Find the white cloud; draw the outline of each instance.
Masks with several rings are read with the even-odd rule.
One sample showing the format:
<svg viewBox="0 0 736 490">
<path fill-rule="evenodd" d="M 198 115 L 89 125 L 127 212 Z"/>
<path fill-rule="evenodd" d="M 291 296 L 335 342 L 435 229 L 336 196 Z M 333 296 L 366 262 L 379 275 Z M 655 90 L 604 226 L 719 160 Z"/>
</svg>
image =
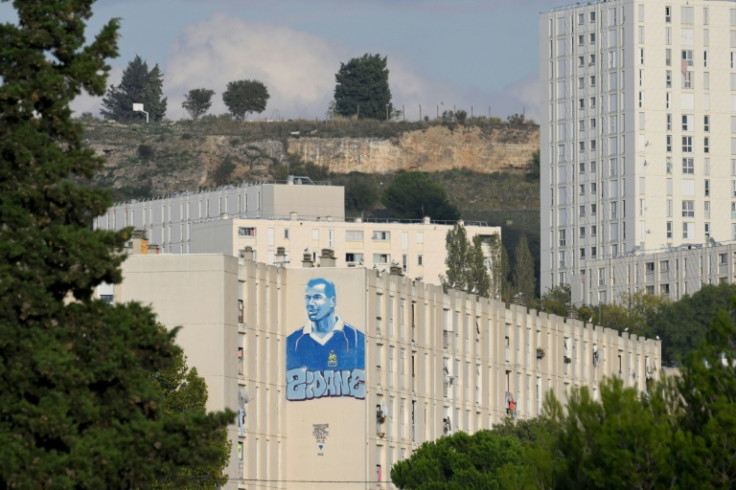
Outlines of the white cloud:
<svg viewBox="0 0 736 490">
<path fill-rule="evenodd" d="M 187 116 L 181 106 L 184 96 L 191 88 L 209 88 L 216 92 L 210 114 L 219 114 L 228 112 L 221 98 L 228 82 L 243 79 L 254 79 L 265 83 L 270 95 L 266 110 L 257 118 L 279 115 L 283 118 L 301 118 L 323 117 L 334 90 L 334 75 L 339 68 L 340 54 L 324 40 L 316 36 L 286 27 L 249 23 L 241 19 L 227 17 L 216 13 L 211 19 L 187 26 L 175 43 L 165 67 L 165 91 L 169 98 L 167 116 L 173 120 Z"/>
</svg>

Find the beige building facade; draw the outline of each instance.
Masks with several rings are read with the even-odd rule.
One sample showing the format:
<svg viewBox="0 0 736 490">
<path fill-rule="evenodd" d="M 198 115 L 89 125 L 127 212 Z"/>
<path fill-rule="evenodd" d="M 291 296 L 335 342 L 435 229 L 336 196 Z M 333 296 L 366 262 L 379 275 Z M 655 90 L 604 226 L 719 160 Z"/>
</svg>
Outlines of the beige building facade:
<svg viewBox="0 0 736 490">
<path fill-rule="evenodd" d="M 255 262 L 249 250 L 242 259 L 222 254 L 131 255 L 123 265 L 124 282 L 113 289 L 114 301 L 138 300 L 151 305 L 168 327 L 182 326 L 177 340 L 209 386 L 208 410 L 228 408 L 239 411 L 239 421 L 229 429 L 233 447 L 227 488 L 392 488 L 389 471 L 394 462 L 408 457 L 420 444 L 456 431 L 474 432 L 500 422 L 508 415 L 508 401 L 515 400 L 517 419 L 538 416 L 545 392 L 552 389 L 564 401 L 568 388 L 587 385 L 596 398 L 602 377 L 617 376 L 643 392 L 647 378 L 659 375 L 661 342 L 610 330 L 455 291 L 444 292 L 442 288 L 401 275 L 400 266 L 388 272 L 361 267 L 334 267 L 337 260 L 324 253 L 319 267 L 281 267 Z M 328 336 L 319 338 L 320 310 L 336 321 Z"/>
<path fill-rule="evenodd" d="M 445 240 L 454 223 L 436 222 L 427 217 L 420 221 L 346 219 L 344 213 L 344 188 L 339 186 L 319 185 L 293 178 L 287 184 L 263 184 L 231 186 L 214 191 L 187 193 L 166 198 L 117 204 L 109 209 L 106 214 L 94 220 L 96 229 L 120 229 L 128 226 L 143 231 L 151 244 L 156 244 L 160 253 L 221 253 L 238 256 L 246 246 L 252 247 L 257 261 L 287 267 L 300 267 L 304 252 L 309 252 L 315 265 L 319 265 L 320 251 L 327 247 L 334 251 L 338 266 L 362 266 L 384 270 L 394 263 L 401 266 L 404 274 L 434 284 L 440 284 L 440 275 L 444 274 L 446 253 Z M 501 241 L 501 228 L 483 223 L 459 221 L 464 225 L 469 241 L 479 234 L 483 239 L 484 251 L 489 267 L 492 254 L 490 245 L 494 236 Z"/>
</svg>

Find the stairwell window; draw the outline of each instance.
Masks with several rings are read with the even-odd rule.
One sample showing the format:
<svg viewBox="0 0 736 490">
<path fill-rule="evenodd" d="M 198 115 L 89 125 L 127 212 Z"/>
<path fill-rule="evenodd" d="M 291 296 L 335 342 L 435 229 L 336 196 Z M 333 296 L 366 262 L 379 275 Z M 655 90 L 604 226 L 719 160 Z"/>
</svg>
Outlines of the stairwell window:
<svg viewBox="0 0 736 490">
<path fill-rule="evenodd" d="M 377 241 L 389 241 L 390 239 L 390 232 L 388 231 L 381 231 L 377 230 L 372 232 L 372 240 Z"/>
</svg>

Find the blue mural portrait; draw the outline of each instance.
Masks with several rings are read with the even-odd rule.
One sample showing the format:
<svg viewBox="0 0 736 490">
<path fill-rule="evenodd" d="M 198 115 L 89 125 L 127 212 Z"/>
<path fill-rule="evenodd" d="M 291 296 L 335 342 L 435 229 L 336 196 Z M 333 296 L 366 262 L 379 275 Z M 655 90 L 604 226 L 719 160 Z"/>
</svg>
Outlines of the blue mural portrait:
<svg viewBox="0 0 736 490">
<path fill-rule="evenodd" d="M 365 399 L 365 337 L 362 331 L 344 322 L 336 312 L 337 297 L 334 283 L 323 278 L 313 278 L 307 284 L 305 290 L 305 304 L 308 321 L 305 325 L 290 334 L 286 341 L 287 400 L 299 401 L 330 397 L 350 397 L 360 399 Z"/>
</svg>

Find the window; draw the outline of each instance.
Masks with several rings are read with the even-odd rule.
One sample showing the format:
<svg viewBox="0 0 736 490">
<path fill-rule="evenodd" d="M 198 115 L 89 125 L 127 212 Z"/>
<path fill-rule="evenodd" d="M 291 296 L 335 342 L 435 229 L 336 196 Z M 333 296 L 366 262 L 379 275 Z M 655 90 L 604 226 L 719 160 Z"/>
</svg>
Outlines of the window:
<svg viewBox="0 0 736 490">
<path fill-rule="evenodd" d="M 590 56 L 589 54 L 589 65 L 595 65 L 596 60 L 596 56 L 595 54 L 591 54 Z"/>
<path fill-rule="evenodd" d="M 666 116 L 666 129 L 667 131 L 671 131 L 672 129 L 672 115 L 671 113 L 667 113 Z"/>
<path fill-rule="evenodd" d="M 708 52 L 706 49 L 703 53 L 703 58 L 704 68 L 708 68 Z"/>
<path fill-rule="evenodd" d="M 585 106 L 584 102 L 584 98 L 580 98 L 579 101 L 579 109 L 584 109 Z"/>
<path fill-rule="evenodd" d="M 595 196 L 596 194 L 597 186 L 598 185 L 594 182 L 590 184 L 590 189 L 591 195 Z"/>
<path fill-rule="evenodd" d="M 665 44 L 667 45 L 671 45 L 672 43 L 672 31 L 671 27 L 665 27 Z"/>
<path fill-rule="evenodd" d="M 584 89 L 584 77 L 579 77 L 578 80 L 578 88 L 580 89 Z"/>
<path fill-rule="evenodd" d="M 682 233 L 683 239 L 689 239 L 694 238 L 694 226 L 695 224 L 691 222 L 683 222 L 682 225 Z"/>
<path fill-rule="evenodd" d="M 666 156 L 666 172 L 667 174 L 671 174 L 672 172 L 672 158 L 668 156 L 667 158 Z"/>
<path fill-rule="evenodd" d="M 559 241 L 559 246 L 563 247 L 566 246 L 566 230 L 560 230 L 558 231 Z"/>
<path fill-rule="evenodd" d="M 710 201 L 704 201 L 704 218 L 706 219 L 710 219 Z"/>
<path fill-rule="evenodd" d="M 596 106 L 596 98 L 594 97 L 590 97 L 590 106 L 591 108 L 595 108 Z"/>
<path fill-rule="evenodd" d="M 252 237 L 256 235 L 256 231 L 255 227 L 240 227 L 239 226 L 238 231 L 239 236 L 250 236 Z"/>
<path fill-rule="evenodd" d="M 388 254 L 373 254 L 373 261 L 374 265 L 382 265 L 389 264 L 390 262 L 390 255 Z"/>
<path fill-rule="evenodd" d="M 671 70 L 667 70 L 666 73 L 666 88 L 671 88 L 672 84 L 672 72 Z"/>
<path fill-rule="evenodd" d="M 682 201 L 682 217 L 688 217 L 693 218 L 695 217 L 694 206 L 694 201 Z"/>
<path fill-rule="evenodd" d="M 690 6 L 682 6 L 681 9 L 681 24 L 694 24 L 694 8 Z"/>
<path fill-rule="evenodd" d="M 692 89 L 693 87 L 693 73 L 689 71 L 684 71 L 682 74 L 682 79 L 681 88 L 688 89 Z"/>
<path fill-rule="evenodd" d="M 345 260 L 347 264 L 362 264 L 364 260 L 364 256 L 363 253 L 354 253 L 350 252 L 352 253 L 346 253 L 345 256 Z"/>
<path fill-rule="evenodd" d="M 585 143 L 586 142 L 583 141 L 579 142 L 579 148 L 581 152 L 584 152 L 585 150 Z"/>
<path fill-rule="evenodd" d="M 597 247 L 593 246 L 592 248 L 591 246 L 591 257 L 595 258 L 597 255 Z"/>
<path fill-rule="evenodd" d="M 578 44 L 579 46 L 583 46 L 584 44 L 584 35 L 579 35 L 578 38 Z"/>
<path fill-rule="evenodd" d="M 694 129 L 693 118 L 694 120 L 693 115 L 682 115 L 682 130 L 685 131 L 691 131 Z"/>
<path fill-rule="evenodd" d="M 669 222 L 666 222 L 666 236 L 668 239 L 672 239 L 673 231 L 673 224 L 671 221 L 667 221 Z"/>
<path fill-rule="evenodd" d="M 639 51 L 639 56 L 640 64 L 643 65 L 644 63 L 644 48 L 640 48 Z"/>
<path fill-rule="evenodd" d="M 584 248 L 580 248 L 579 251 L 579 255 L 580 259 L 585 259 L 586 255 L 585 253 L 586 249 Z"/>
<path fill-rule="evenodd" d="M 591 204 L 591 216 L 596 216 L 597 212 L 597 205 L 595 204 Z"/>
<path fill-rule="evenodd" d="M 586 206 L 582 205 L 580 206 L 579 207 L 579 216 L 581 217 L 585 217 L 585 207 Z"/>
<path fill-rule="evenodd" d="M 390 232 L 388 231 L 379 231 L 377 230 L 372 232 L 372 240 L 381 241 L 389 241 L 390 239 Z"/>
<path fill-rule="evenodd" d="M 611 202 L 610 205 L 610 218 L 613 219 L 617 218 L 617 202 Z"/>
<path fill-rule="evenodd" d="M 690 136 L 683 136 L 682 139 L 682 152 L 686 153 L 690 153 L 693 151 L 692 142 L 692 137 Z"/>
<path fill-rule="evenodd" d="M 690 157 L 686 158 L 682 158 L 682 173 L 685 174 L 694 174 L 694 159 Z"/>
<path fill-rule="evenodd" d="M 683 69 L 684 67 L 685 66 L 690 67 L 694 66 L 693 59 L 693 50 L 682 50 L 681 53 L 681 58 L 683 61 Z"/>
<path fill-rule="evenodd" d="M 704 153 L 709 153 L 709 137 L 704 137 L 703 150 Z"/>
<path fill-rule="evenodd" d="M 580 67 L 584 66 L 584 56 L 579 56 L 578 59 L 578 63 Z"/>
<path fill-rule="evenodd" d="M 704 130 L 705 132 L 709 132 L 710 128 L 709 121 L 709 115 L 704 115 Z"/>
<path fill-rule="evenodd" d="M 585 195 L 585 184 L 580 184 L 579 187 L 579 194 L 581 195 Z"/>
<path fill-rule="evenodd" d="M 666 135 L 666 150 L 667 152 L 671 152 L 672 150 L 672 136 L 670 135 Z"/>
<path fill-rule="evenodd" d="M 417 256 L 417 265 L 419 266 L 423 266 L 423 254 L 422 256 L 421 254 Z"/>
<path fill-rule="evenodd" d="M 671 23 L 671 6 L 665 6 L 665 22 L 667 23 Z"/>
<path fill-rule="evenodd" d="M 598 226 L 594 225 L 590 227 L 590 233 L 591 237 L 596 237 L 597 235 L 597 227 Z"/>
<path fill-rule="evenodd" d="M 672 62 L 671 63 L 672 55 L 672 50 L 668 48 L 666 50 L 665 62 L 666 60 L 666 66 L 671 66 Z"/>
<path fill-rule="evenodd" d="M 708 179 L 704 180 L 704 195 L 705 197 L 709 197 L 710 195 L 710 181 L 711 180 Z"/>
<path fill-rule="evenodd" d="M 595 11 L 591 11 L 589 14 L 589 21 L 590 23 L 594 23 L 596 19 L 596 13 Z"/>
<path fill-rule="evenodd" d="M 583 237 L 584 239 L 586 235 L 586 231 L 585 227 L 580 227 L 579 232 L 579 236 L 582 240 Z"/>
<path fill-rule="evenodd" d="M 590 76 L 590 85 L 591 87 L 595 87 L 596 85 L 596 77 L 597 76 L 594 75 Z"/>
<path fill-rule="evenodd" d="M 287 228 L 282 231 L 284 231 L 283 235 L 284 239 L 289 239 L 289 229 Z"/>
<path fill-rule="evenodd" d="M 345 235 L 345 240 L 348 241 L 363 241 L 363 231 L 361 230 L 346 230 Z"/>
</svg>

